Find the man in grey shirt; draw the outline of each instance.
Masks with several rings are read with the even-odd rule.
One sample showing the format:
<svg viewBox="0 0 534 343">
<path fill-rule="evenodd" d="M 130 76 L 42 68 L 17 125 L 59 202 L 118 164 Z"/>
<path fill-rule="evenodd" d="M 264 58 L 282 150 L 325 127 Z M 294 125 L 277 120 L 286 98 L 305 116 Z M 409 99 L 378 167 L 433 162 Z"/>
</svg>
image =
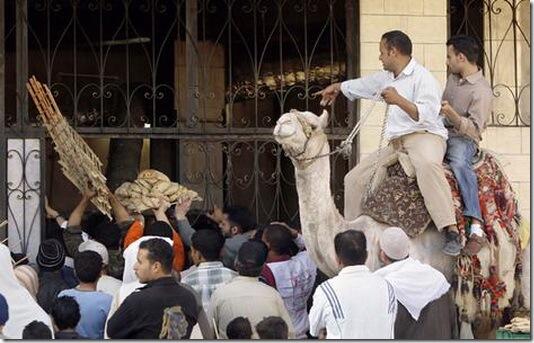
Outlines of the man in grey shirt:
<svg viewBox="0 0 534 343">
<path fill-rule="evenodd" d="M 249 210 L 243 207 L 230 207 L 222 211 L 215 207 L 213 214 L 208 216 L 218 224 L 221 231 L 225 237 L 225 243 L 221 253 L 221 258 L 225 267 L 234 269 L 234 262 L 238 251 L 242 244 L 251 238 L 256 228 L 256 223 L 252 215 Z M 195 231 L 191 226 L 187 219 L 186 215 L 190 208 L 191 204 L 191 200 L 187 200 L 175 206 L 175 215 L 177 223 L 177 227 L 180 235 L 185 245 L 191 247 L 191 238 Z"/>
<path fill-rule="evenodd" d="M 450 73 L 442 99 L 442 107 L 441 112 L 444 117 L 449 136 L 447 143 L 446 157 L 458 183 L 464 206 L 464 216 L 471 220 L 471 225 L 467 234 L 469 239 L 464 250 L 469 254 L 476 254 L 485 242 L 482 226 L 483 220 L 479 202 L 477 178 L 472 166 L 472 162 L 478 150 L 478 145 L 482 138 L 481 134 L 486 127 L 486 122 L 492 110 L 493 91 L 477 64 L 480 53 L 480 47 L 474 38 L 463 35 L 451 37 L 447 42 L 447 63 Z"/>
</svg>

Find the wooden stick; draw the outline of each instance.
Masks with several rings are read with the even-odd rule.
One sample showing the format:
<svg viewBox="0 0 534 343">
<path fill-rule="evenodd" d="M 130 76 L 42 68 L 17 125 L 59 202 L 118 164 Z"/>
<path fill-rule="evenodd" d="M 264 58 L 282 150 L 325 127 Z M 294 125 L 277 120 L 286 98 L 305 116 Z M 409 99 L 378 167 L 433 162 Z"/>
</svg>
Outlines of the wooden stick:
<svg viewBox="0 0 534 343">
<path fill-rule="evenodd" d="M 23 262 L 23 261 L 28 260 L 28 256 L 24 256 L 23 258 L 16 262 L 12 261 L 14 262 L 14 267 L 15 267 Z"/>
</svg>

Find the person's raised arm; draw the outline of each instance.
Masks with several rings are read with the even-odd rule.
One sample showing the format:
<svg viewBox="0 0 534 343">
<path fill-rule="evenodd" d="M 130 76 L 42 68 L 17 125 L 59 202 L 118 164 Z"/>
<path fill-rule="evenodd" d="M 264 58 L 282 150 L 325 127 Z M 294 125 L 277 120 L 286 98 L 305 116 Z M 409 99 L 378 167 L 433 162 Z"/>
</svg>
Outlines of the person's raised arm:
<svg viewBox="0 0 534 343">
<path fill-rule="evenodd" d="M 110 192 L 108 196 L 112 209 L 115 220 L 118 224 L 131 220 L 131 218 L 127 210 L 126 209 L 120 202 L 114 194 Z"/>
<path fill-rule="evenodd" d="M 45 207 L 46 217 L 52 219 L 56 220 L 57 224 L 61 227 L 66 221 L 66 219 L 57 211 L 51 207 L 48 201 L 48 199 L 45 195 Z"/>
<path fill-rule="evenodd" d="M 76 207 L 72 212 L 69 217 L 68 222 L 68 226 L 71 227 L 76 226 L 80 226 L 83 215 L 90 201 L 96 194 L 95 190 L 89 189 L 83 193 L 80 201 Z"/>
</svg>

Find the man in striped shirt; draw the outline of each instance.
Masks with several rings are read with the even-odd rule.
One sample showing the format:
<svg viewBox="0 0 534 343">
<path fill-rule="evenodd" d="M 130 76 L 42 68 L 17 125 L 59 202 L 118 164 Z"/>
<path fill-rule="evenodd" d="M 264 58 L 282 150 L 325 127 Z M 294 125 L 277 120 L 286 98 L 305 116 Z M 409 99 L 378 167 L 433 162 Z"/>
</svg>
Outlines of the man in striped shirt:
<svg viewBox="0 0 534 343">
<path fill-rule="evenodd" d="M 208 229 L 202 229 L 194 233 L 191 238 L 191 255 L 196 268 L 187 274 L 182 278 L 181 282 L 190 286 L 201 295 L 203 308 L 207 313 L 212 293 L 221 285 L 225 284 L 232 280 L 237 274 L 236 272 L 223 266 L 223 264 L 220 260 L 220 254 L 225 242 L 224 237 L 220 231 Z"/>
<path fill-rule="evenodd" d="M 326 328 L 326 339 L 394 339 L 394 326 L 397 308 L 397 301 L 392 287 L 382 278 L 372 273 L 364 264 L 367 258 L 366 239 L 361 231 L 349 230 L 336 235 L 334 242 L 337 259 L 341 269 L 338 275 L 324 282 L 317 288 L 313 297 L 313 304 L 309 315 L 311 336 L 318 336 Z"/>
</svg>

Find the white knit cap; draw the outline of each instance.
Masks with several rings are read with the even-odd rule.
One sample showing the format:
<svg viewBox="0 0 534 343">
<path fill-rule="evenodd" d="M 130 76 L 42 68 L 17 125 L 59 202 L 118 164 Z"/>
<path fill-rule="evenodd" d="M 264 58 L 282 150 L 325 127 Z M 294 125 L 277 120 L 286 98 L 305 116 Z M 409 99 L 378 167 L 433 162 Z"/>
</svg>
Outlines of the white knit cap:
<svg viewBox="0 0 534 343">
<path fill-rule="evenodd" d="M 99 254 L 103 260 L 103 264 L 108 265 L 109 263 L 109 256 L 107 248 L 102 244 L 94 240 L 90 239 L 86 241 L 81 243 L 78 248 L 79 252 L 88 251 L 93 251 Z"/>
<path fill-rule="evenodd" d="M 390 227 L 383 231 L 379 241 L 381 250 L 385 253 L 387 257 L 396 260 L 400 260 L 405 258 L 409 255 L 410 245 L 410 239 L 402 229 L 398 227 Z"/>
</svg>

